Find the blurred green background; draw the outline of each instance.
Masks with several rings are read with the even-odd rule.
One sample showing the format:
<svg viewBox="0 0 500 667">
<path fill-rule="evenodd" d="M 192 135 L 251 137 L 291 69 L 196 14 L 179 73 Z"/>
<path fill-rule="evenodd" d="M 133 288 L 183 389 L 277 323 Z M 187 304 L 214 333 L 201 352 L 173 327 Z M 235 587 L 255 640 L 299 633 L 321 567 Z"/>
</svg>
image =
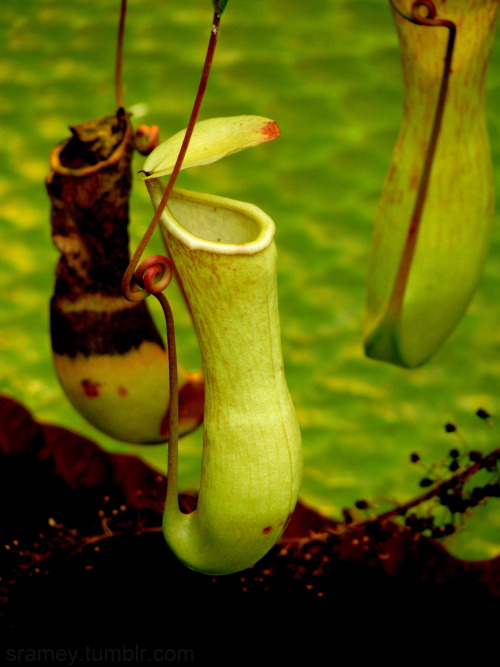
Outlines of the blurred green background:
<svg viewBox="0 0 500 667">
<path fill-rule="evenodd" d="M 311 3 L 282 0 L 230 0 L 223 18 L 219 44 L 201 118 L 241 114 L 267 115 L 280 123 L 281 139 L 182 175 L 178 185 L 254 202 L 276 221 L 283 348 L 288 382 L 303 431 L 305 470 L 301 500 L 337 519 L 343 508 L 364 497 L 384 508 L 417 495 L 425 470 L 408 462 L 413 450 L 438 474 L 447 474 L 441 463 L 451 447 L 463 445 L 442 428 L 447 421 L 456 422 L 469 447 L 486 451 L 497 445 L 498 427 L 489 428 L 474 415 L 479 406 L 497 413 L 500 375 L 500 228 L 497 222 L 481 286 L 464 320 L 434 359 L 423 369 L 407 371 L 364 358 L 361 340 L 366 268 L 375 209 L 400 125 L 402 101 L 399 48 L 386 0 L 321 0 Z M 167 446 L 141 447 L 118 443 L 98 433 L 72 409 L 59 387 L 52 368 L 48 327 L 48 305 L 58 256 L 50 240 L 49 203 L 44 186 L 50 149 L 68 135 L 67 126 L 115 111 L 114 66 L 119 0 L 27 0 L 22 3 L 6 0 L 0 18 L 0 391 L 24 403 L 39 420 L 59 424 L 89 437 L 111 451 L 137 454 L 164 472 Z M 198 82 L 211 23 L 211 1 L 130 0 L 125 46 L 124 79 L 126 103 L 138 123 L 159 124 L 164 138 L 186 126 Z M 465 527 L 445 543 L 454 554 L 473 559 L 489 558 L 500 552 L 500 519 L 494 500 L 461 521 Z M 497 191 L 500 177 L 500 61 L 498 44 L 492 56 L 488 82 L 488 109 Z M 193 370 L 200 367 L 196 341 L 180 294 L 173 288 L 169 292 L 175 312 L 180 363 Z M 181 488 L 196 489 L 201 455 L 201 431 L 182 440 L 180 452 Z M 131 204 L 131 238 L 135 247 L 152 215 L 145 187 L 137 176 Z M 158 238 L 150 246 L 151 254 L 162 249 Z M 443 509 L 438 518 L 449 519 Z"/>
</svg>

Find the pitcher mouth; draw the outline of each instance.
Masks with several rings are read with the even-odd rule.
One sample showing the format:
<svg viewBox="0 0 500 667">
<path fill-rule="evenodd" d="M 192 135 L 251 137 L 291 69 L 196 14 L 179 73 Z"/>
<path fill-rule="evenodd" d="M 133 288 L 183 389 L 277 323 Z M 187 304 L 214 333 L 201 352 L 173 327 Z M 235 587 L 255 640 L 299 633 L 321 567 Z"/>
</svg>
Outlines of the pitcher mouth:
<svg viewBox="0 0 500 667">
<path fill-rule="evenodd" d="M 192 250 L 203 250 L 230 255 L 253 255 L 263 250 L 273 242 L 275 226 L 271 218 L 255 205 L 219 196 L 180 189 L 174 189 L 169 199 L 161 218 L 161 224 L 168 232 L 176 237 Z M 149 190 L 154 206 L 158 206 L 164 189 L 162 184 L 147 181 Z"/>
<path fill-rule="evenodd" d="M 128 114 L 120 109 L 116 115 L 112 115 L 86 122 L 71 128 L 73 136 L 62 142 L 51 151 L 49 159 L 50 168 L 55 174 L 77 178 L 84 178 L 103 171 L 115 165 L 125 156 L 127 149 L 132 146 L 132 130 Z M 92 144 L 92 155 L 96 160 L 95 164 L 91 162 L 85 165 L 85 160 L 77 166 L 66 164 L 64 154 L 69 144 L 74 141 L 76 145 L 84 149 L 86 145 L 85 141 L 79 139 L 78 128 L 96 127 L 95 136 L 98 136 L 98 130 L 103 134 L 102 129 L 111 118 L 119 124 L 117 132 L 121 132 L 122 136 L 119 142 L 105 159 L 99 151 L 102 150 L 103 142 L 96 139 Z M 88 129 L 86 134 L 82 129 L 82 136 L 88 136 Z M 114 128 L 110 126 L 110 131 L 114 132 Z"/>
</svg>

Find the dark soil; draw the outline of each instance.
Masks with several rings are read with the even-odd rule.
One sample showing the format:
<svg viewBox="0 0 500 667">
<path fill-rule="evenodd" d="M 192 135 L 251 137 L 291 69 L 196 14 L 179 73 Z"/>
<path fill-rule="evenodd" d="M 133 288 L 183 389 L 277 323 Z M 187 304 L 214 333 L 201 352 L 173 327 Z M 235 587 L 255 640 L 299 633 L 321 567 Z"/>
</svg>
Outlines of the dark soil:
<svg viewBox="0 0 500 667">
<path fill-rule="evenodd" d="M 231 658 L 228 664 L 239 665 L 245 656 L 276 653 L 283 657 L 285 646 L 296 658 L 302 650 L 310 656 L 330 645 L 341 629 L 349 628 L 355 633 L 383 620 L 388 631 L 409 612 L 418 615 L 438 610 L 442 618 L 456 611 L 498 615 L 500 596 L 500 559 L 474 564 L 451 557 L 439 542 L 389 519 L 337 524 L 299 504 L 282 542 L 254 567 L 239 574 L 214 578 L 187 570 L 171 555 L 160 530 L 166 480 L 135 457 L 106 454 L 95 444 L 62 428 L 36 423 L 23 407 L 9 398 L 0 398 L 0 452 L 1 536 L 0 625 L 5 646 L 116 646 L 192 648 L 199 664 L 205 658 Z M 183 507 L 187 512 L 197 504 L 194 496 L 182 496 Z"/>
</svg>

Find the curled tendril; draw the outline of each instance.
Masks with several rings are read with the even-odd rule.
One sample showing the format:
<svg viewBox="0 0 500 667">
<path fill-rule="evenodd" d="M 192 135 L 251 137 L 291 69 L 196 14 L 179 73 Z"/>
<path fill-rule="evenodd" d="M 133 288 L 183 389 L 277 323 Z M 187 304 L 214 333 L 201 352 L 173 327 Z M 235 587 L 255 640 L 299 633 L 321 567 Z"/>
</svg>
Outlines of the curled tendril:
<svg viewBox="0 0 500 667">
<path fill-rule="evenodd" d="M 416 20 L 420 20 L 424 19 L 431 20 L 435 19 L 437 12 L 434 4 L 431 0 L 418 0 L 412 4 L 412 17 Z M 422 13 L 419 13 L 421 9 L 427 9 L 427 15 L 424 16 Z"/>
<path fill-rule="evenodd" d="M 143 261 L 136 270 L 134 276 L 138 286 L 150 294 L 157 295 L 161 293 L 170 283 L 173 275 L 173 267 L 172 263 L 167 257 L 160 255 L 154 255 Z"/>
<path fill-rule="evenodd" d="M 434 21 L 437 15 L 437 10 L 432 0 L 417 0 L 412 4 L 411 13 L 407 13 L 396 6 L 394 0 L 389 0 L 390 4 L 394 11 L 402 17 L 411 22 L 421 25 L 426 25 L 428 21 Z M 426 15 L 423 14 L 422 10 L 427 11 Z"/>
<path fill-rule="evenodd" d="M 134 142 L 134 146 L 138 152 L 139 152 L 143 155 L 149 155 L 159 144 L 159 127 L 156 125 L 149 126 L 145 125 L 140 125 L 135 132 Z"/>
<path fill-rule="evenodd" d="M 452 21 L 438 18 L 435 3 L 431 0 L 415 0 L 411 7 L 411 13 L 405 12 L 398 7 L 393 0 L 389 0 L 390 5 L 396 13 L 406 20 L 410 22 L 418 25 L 436 27 L 445 27 L 450 30 L 449 47 L 452 51 L 456 30 L 456 26 Z"/>
</svg>

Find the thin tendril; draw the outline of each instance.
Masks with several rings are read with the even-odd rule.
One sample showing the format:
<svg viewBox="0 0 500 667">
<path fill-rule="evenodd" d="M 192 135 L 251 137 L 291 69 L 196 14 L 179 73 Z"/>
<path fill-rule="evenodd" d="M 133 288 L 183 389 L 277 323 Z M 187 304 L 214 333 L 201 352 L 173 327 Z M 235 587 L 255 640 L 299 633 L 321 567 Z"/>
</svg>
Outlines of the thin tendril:
<svg viewBox="0 0 500 667">
<path fill-rule="evenodd" d="M 144 300 L 149 294 L 143 289 L 138 288 L 132 282 L 136 266 L 155 229 L 164 210 L 181 168 L 198 116 L 206 89 L 217 42 L 219 30 L 220 18 L 215 12 L 204 65 L 198 90 L 184 138 L 172 172 L 161 200 L 150 223 L 129 264 L 122 280 L 122 292 L 126 299 L 134 302 Z"/>
<path fill-rule="evenodd" d="M 171 513 L 179 511 L 178 496 L 178 442 L 179 420 L 178 397 L 178 373 L 174 321 L 173 314 L 169 302 L 163 293 L 154 294 L 158 300 L 163 310 L 165 318 L 166 324 L 169 367 L 170 397 L 168 419 L 169 436 L 168 445 L 168 478 L 166 498 L 166 510 Z"/>
<path fill-rule="evenodd" d="M 125 24 L 127 5 L 127 0 L 121 0 L 120 19 L 119 24 L 117 46 L 116 57 L 115 80 L 115 88 L 118 108 L 125 108 L 123 92 L 122 70 L 123 56 L 123 41 L 125 28 Z"/>
<path fill-rule="evenodd" d="M 153 293 L 162 307 L 166 323 L 170 393 L 168 416 L 169 439 L 168 444 L 168 480 L 166 500 L 166 509 L 171 514 L 179 511 L 178 496 L 178 442 L 179 420 L 178 397 L 178 376 L 174 318 L 169 302 L 162 291 L 169 283 L 172 276 L 172 264 L 168 258 L 157 255 L 146 260 L 135 270 L 138 263 L 152 235 L 163 212 L 182 166 L 201 106 L 207 85 L 217 42 L 222 11 L 214 14 L 207 52 L 199 86 L 183 141 L 172 172 L 160 202 L 150 223 L 129 264 L 122 280 L 122 292 L 126 299 L 134 302 L 143 300 Z M 153 183 L 147 182 L 148 188 L 158 183 L 157 179 L 150 179 Z"/>
<path fill-rule="evenodd" d="M 163 291 L 169 284 L 173 275 L 173 264 L 167 257 L 157 255 L 144 260 L 135 273 L 135 279 L 138 285 L 149 294 L 154 294 L 161 306 L 165 317 L 166 325 L 169 374 L 170 397 L 168 411 L 168 429 L 169 433 L 168 446 L 168 478 L 166 504 L 170 511 L 178 511 L 178 443 L 179 421 L 178 394 L 178 371 L 174 319 L 170 305 Z"/>
<path fill-rule="evenodd" d="M 415 251 L 419 228 L 426 200 L 434 157 L 441 129 L 442 121 L 445 107 L 456 35 L 456 25 L 451 21 L 437 18 L 436 8 L 431 0 L 418 0 L 412 4 L 412 15 L 404 13 L 395 5 L 393 0 L 389 0 L 394 11 L 406 20 L 418 25 L 433 27 L 445 27 L 449 30 L 449 34 L 444 62 L 443 71 L 435 114 L 413 211 L 408 232 L 405 246 L 398 269 L 392 294 L 390 300 L 390 309 L 396 312 L 400 311 L 407 283 L 412 260 Z M 427 8 L 428 14 L 425 18 L 418 13 L 421 8 Z"/>
</svg>

